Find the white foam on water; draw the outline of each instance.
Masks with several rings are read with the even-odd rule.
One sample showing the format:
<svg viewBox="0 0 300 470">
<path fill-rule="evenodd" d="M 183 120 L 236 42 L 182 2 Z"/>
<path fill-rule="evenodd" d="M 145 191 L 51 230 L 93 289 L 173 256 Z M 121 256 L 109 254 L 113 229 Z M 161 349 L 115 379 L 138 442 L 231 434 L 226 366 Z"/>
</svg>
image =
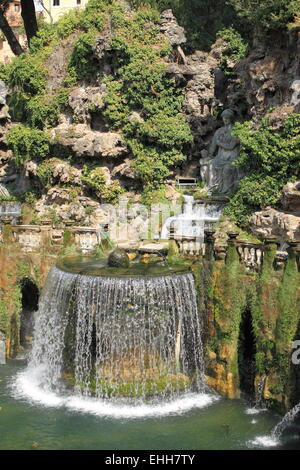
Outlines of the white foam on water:
<svg viewBox="0 0 300 470">
<path fill-rule="evenodd" d="M 42 367 L 35 369 L 31 368 L 21 372 L 17 375 L 15 381 L 11 383 L 12 392 L 15 398 L 24 398 L 29 399 L 34 402 L 49 407 L 59 407 L 64 405 L 64 399 L 55 393 L 48 390 L 42 386 L 44 369 Z"/>
<path fill-rule="evenodd" d="M 265 408 L 248 408 L 245 410 L 245 414 L 249 415 L 253 415 L 258 414 L 262 412 L 267 411 L 267 409 Z"/>
<path fill-rule="evenodd" d="M 112 402 L 97 398 L 92 398 L 73 395 L 59 395 L 58 393 L 52 392 L 42 387 L 43 380 L 42 378 L 44 372 L 42 368 L 36 369 L 30 368 L 20 373 L 16 376 L 15 381 L 11 384 L 14 397 L 19 399 L 22 398 L 46 407 L 63 407 L 80 412 L 92 414 L 101 417 L 109 417 L 119 419 L 125 418 L 129 419 L 184 414 L 192 409 L 198 409 L 206 407 L 219 400 L 217 396 L 208 394 L 190 393 L 168 402 L 166 401 L 154 404 L 147 404 L 131 405 L 122 403 Z"/>
<path fill-rule="evenodd" d="M 253 419 L 251 420 L 251 424 L 256 424 L 257 422 L 257 420 Z"/>
<path fill-rule="evenodd" d="M 275 447 L 279 445 L 279 440 L 271 437 L 272 436 L 265 435 L 267 436 L 258 436 L 253 440 L 248 441 L 247 443 L 248 447 L 258 447 L 262 448 Z"/>
<path fill-rule="evenodd" d="M 154 405 L 148 404 L 142 404 L 133 406 L 122 404 L 112 403 L 102 400 L 98 400 L 89 398 L 75 397 L 68 400 L 67 406 L 72 409 L 85 412 L 91 413 L 97 416 L 108 417 L 133 419 L 134 418 L 157 417 L 169 415 L 178 415 L 183 414 L 195 408 L 203 408 L 212 404 L 217 399 L 215 396 L 203 394 L 190 394 L 180 398 L 167 402 L 163 402 Z"/>
</svg>

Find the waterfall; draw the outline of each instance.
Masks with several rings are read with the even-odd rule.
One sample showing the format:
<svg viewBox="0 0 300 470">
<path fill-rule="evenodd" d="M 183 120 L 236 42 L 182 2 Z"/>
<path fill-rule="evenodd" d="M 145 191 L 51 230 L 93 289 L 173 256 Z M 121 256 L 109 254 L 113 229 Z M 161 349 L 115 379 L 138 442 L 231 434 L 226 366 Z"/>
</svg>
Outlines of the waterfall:
<svg viewBox="0 0 300 470">
<path fill-rule="evenodd" d="M 293 422 L 293 421 L 300 410 L 300 403 L 299 403 L 286 413 L 286 414 L 281 421 L 277 424 L 273 430 L 271 435 L 273 439 L 279 438 L 288 425 Z"/>
<path fill-rule="evenodd" d="M 18 220 L 21 215 L 21 203 L 17 202 L 6 201 L 2 201 L 1 203 L 0 201 L 0 226 L 2 221 L 6 218 L 10 218 L 12 224 L 17 224 Z M 0 196 L 1 194 L 1 189 L 0 191 Z"/>
<path fill-rule="evenodd" d="M 0 196 L 5 197 L 9 197 L 10 195 L 9 191 L 7 189 L 4 185 L 0 183 Z"/>
<path fill-rule="evenodd" d="M 193 196 L 183 196 L 184 200 L 183 205 L 183 210 L 182 214 L 170 217 L 164 223 L 161 234 L 161 239 L 168 239 L 170 236 L 170 231 L 172 228 L 174 236 L 198 238 L 201 243 L 204 241 L 204 228 L 209 224 L 216 223 L 219 219 L 225 204 L 215 203 L 216 204 L 208 203 L 196 203 Z"/>
<path fill-rule="evenodd" d="M 186 391 L 204 391 L 204 363 L 193 274 L 189 273 L 154 277 L 129 277 L 125 278 L 93 276 L 68 273 L 53 266 L 49 274 L 39 306 L 35 328 L 34 341 L 29 366 L 41 370 L 41 384 L 45 389 L 57 391 L 63 387 L 65 377 L 69 377 L 75 387 L 75 391 L 81 395 L 103 398 L 121 397 L 143 400 L 150 397 L 176 397 Z"/>
<path fill-rule="evenodd" d="M 69 309 L 72 297 L 72 287 L 74 284 L 74 275 L 52 268 L 48 276 L 46 286 L 39 302 L 39 310 L 36 315 L 33 347 L 30 354 L 29 361 L 30 367 L 39 368 L 41 375 L 41 385 L 46 389 L 57 387 L 62 373 L 62 364 L 64 344 L 64 337 L 69 315 Z"/>
<path fill-rule="evenodd" d="M 261 408 L 262 403 L 263 399 L 263 394 L 266 381 L 267 377 L 268 376 L 264 375 L 259 382 L 257 387 L 257 391 L 255 399 L 255 404 L 254 408 Z"/>
<path fill-rule="evenodd" d="M 0 365 L 2 365 L 6 363 L 6 344 L 5 337 L 0 331 Z"/>
</svg>

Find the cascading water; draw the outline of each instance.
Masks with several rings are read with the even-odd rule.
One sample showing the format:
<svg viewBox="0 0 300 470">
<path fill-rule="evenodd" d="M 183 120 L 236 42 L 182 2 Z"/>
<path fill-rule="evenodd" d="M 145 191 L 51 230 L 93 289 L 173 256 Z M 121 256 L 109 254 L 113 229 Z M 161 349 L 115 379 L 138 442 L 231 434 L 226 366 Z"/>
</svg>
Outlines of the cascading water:
<svg viewBox="0 0 300 470">
<path fill-rule="evenodd" d="M 28 364 L 29 375 L 34 375 L 40 389 L 46 393 L 64 394 L 70 396 L 92 397 L 106 402 L 133 406 L 150 404 L 155 407 L 163 401 L 169 404 L 195 393 L 198 397 L 191 406 L 200 406 L 214 400 L 203 393 L 205 389 L 203 355 L 193 274 L 185 273 L 152 277 L 110 277 L 75 274 L 53 267 L 50 272 L 40 301 L 35 328 L 34 341 Z"/>
<path fill-rule="evenodd" d="M 286 413 L 282 420 L 276 425 L 272 432 L 271 436 L 273 439 L 277 439 L 281 436 L 283 432 L 287 427 L 288 425 L 292 423 L 297 415 L 300 411 L 300 403 L 294 407 Z"/>
<path fill-rule="evenodd" d="M 270 435 L 261 436 L 257 436 L 254 440 L 249 442 L 250 446 L 274 447 L 280 445 L 280 439 L 283 433 L 289 425 L 293 422 L 297 415 L 300 411 L 300 402 L 289 411 L 288 411 L 277 425 L 273 429 Z"/>
<path fill-rule="evenodd" d="M 6 201 L 2 201 L 0 204 L 0 225 L 2 220 L 8 217 L 11 218 L 11 222 L 15 225 L 18 221 L 18 219 L 21 215 L 21 203 L 17 202 Z M 1 187 L 0 189 L 0 195 L 6 195 L 6 193 L 2 194 Z"/>
<path fill-rule="evenodd" d="M 224 207 L 224 203 L 205 203 L 196 203 L 193 196 L 183 196 L 184 200 L 182 214 L 171 217 L 167 219 L 162 229 L 161 236 L 162 239 L 168 239 L 170 236 L 170 231 L 172 227 L 174 237 L 175 236 L 184 237 L 190 237 L 197 238 L 201 244 L 204 239 L 204 229 L 206 225 L 216 223 L 219 219 L 222 211 Z"/>
<path fill-rule="evenodd" d="M 267 377 L 265 374 L 261 379 L 259 383 L 258 383 L 256 396 L 255 397 L 255 404 L 254 408 L 257 409 L 261 408 L 263 403 L 263 394 Z"/>
</svg>

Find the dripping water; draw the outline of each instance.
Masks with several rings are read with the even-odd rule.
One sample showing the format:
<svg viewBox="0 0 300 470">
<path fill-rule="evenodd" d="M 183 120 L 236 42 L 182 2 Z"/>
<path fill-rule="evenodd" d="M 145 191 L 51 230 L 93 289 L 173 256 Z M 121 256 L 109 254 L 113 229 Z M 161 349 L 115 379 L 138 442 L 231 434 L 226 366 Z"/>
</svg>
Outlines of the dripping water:
<svg viewBox="0 0 300 470">
<path fill-rule="evenodd" d="M 268 376 L 264 375 L 263 376 L 259 382 L 257 388 L 257 390 L 255 398 L 255 403 L 254 408 L 258 409 L 262 407 L 263 403 L 263 394 L 267 377 Z"/>
</svg>

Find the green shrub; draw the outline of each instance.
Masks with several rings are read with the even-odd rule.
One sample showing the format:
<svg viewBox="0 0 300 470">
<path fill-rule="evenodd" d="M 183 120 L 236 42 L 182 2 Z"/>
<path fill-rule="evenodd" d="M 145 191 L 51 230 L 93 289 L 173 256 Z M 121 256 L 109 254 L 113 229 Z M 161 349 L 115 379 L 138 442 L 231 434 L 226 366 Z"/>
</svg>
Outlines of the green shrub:
<svg viewBox="0 0 300 470">
<path fill-rule="evenodd" d="M 47 24 L 49 23 L 44 23 L 39 29 L 39 30 L 36 35 L 31 39 L 30 44 L 30 51 L 31 57 L 35 54 L 40 52 L 43 49 L 47 47 L 52 45 L 53 43 L 57 41 L 57 34 L 55 25 Z"/>
<path fill-rule="evenodd" d="M 133 166 L 141 181 L 147 195 L 160 189 L 161 185 L 170 173 L 170 169 L 176 164 L 185 160 L 184 147 L 192 142 L 192 135 L 184 116 L 180 113 L 183 99 L 182 92 L 174 86 L 174 80 L 165 75 L 165 66 L 160 58 L 168 56 L 171 50 L 170 44 L 159 32 L 160 18 L 157 11 L 147 8 L 143 8 L 116 26 L 116 33 L 111 42 L 113 53 L 113 63 L 118 70 L 115 78 L 105 79 L 108 91 L 105 97 L 106 108 L 103 114 L 108 120 L 111 127 L 122 132 L 134 157 Z M 139 111 L 140 119 L 128 119 L 131 113 Z"/>
<path fill-rule="evenodd" d="M 7 84 L 9 83 L 10 69 L 10 64 L 8 64 L 0 63 L 0 80 L 2 80 Z"/>
<path fill-rule="evenodd" d="M 145 145 L 139 141 L 131 139 L 128 143 L 135 157 L 132 164 L 133 167 L 141 179 L 145 188 L 158 189 L 160 186 L 168 176 L 170 172 L 170 168 L 176 164 L 183 162 L 186 158 L 184 154 L 175 149 L 171 150 L 161 150 L 153 146 Z"/>
<path fill-rule="evenodd" d="M 41 182 L 44 188 L 50 188 L 52 184 L 53 180 L 53 167 L 52 163 L 50 158 L 50 160 L 47 160 L 38 166 L 37 175 Z"/>
<path fill-rule="evenodd" d="M 33 159 L 42 159 L 49 156 L 49 138 L 47 134 L 40 130 L 28 128 L 20 124 L 11 128 L 6 134 L 7 142 L 12 151 L 17 166 L 21 166 L 27 161 Z"/>
<path fill-rule="evenodd" d="M 57 122 L 60 108 L 58 103 L 53 96 L 49 95 L 36 95 L 27 105 L 27 122 L 31 127 L 35 127 L 41 129 L 48 126 L 54 126 Z"/>
<path fill-rule="evenodd" d="M 239 16 L 245 20 L 250 26 L 255 27 L 259 26 L 266 31 L 287 28 L 288 23 L 294 19 L 300 12 L 300 4 L 298 0 L 292 0 L 288 1 L 284 0 L 262 0 L 258 1 L 240 0 L 229 0 L 228 3 L 232 5 Z"/>
<path fill-rule="evenodd" d="M 87 32 L 91 30 L 91 29 L 95 29 L 98 31 L 102 31 L 103 27 L 104 27 L 105 17 L 104 13 L 101 10 L 95 11 L 86 8 L 81 18 L 80 26 L 83 29 Z"/>
<path fill-rule="evenodd" d="M 183 115 L 167 116 L 162 113 L 151 116 L 145 122 L 137 123 L 137 132 L 138 136 L 151 145 L 156 144 L 157 147 L 170 149 L 182 148 L 183 145 L 191 142 L 192 138 L 189 127 L 184 116 Z"/>
<path fill-rule="evenodd" d="M 240 155 L 235 164 L 248 175 L 240 180 L 238 189 L 225 209 L 224 214 L 231 216 L 242 225 L 247 225 L 248 215 L 266 205 L 277 206 L 282 188 L 288 181 L 295 180 L 299 175 L 300 147 L 300 114 L 291 114 L 278 130 L 274 130 L 267 117 L 262 120 L 260 128 L 255 130 L 250 122 L 235 125 L 234 134 L 239 137 L 241 144 Z"/>
<path fill-rule="evenodd" d="M 125 98 L 122 91 L 123 85 L 122 81 L 114 80 L 111 77 L 107 77 L 104 81 L 107 86 L 107 92 L 104 98 L 106 108 L 102 114 L 107 118 L 113 129 L 118 129 L 123 127 L 127 123 L 130 111 Z"/>
<path fill-rule="evenodd" d="M 73 8 L 75 9 L 72 9 L 66 13 L 60 18 L 55 26 L 56 32 L 58 38 L 65 38 L 69 36 L 75 31 L 80 28 L 82 19 L 84 12 L 83 10 L 77 9 Z"/>
<path fill-rule="evenodd" d="M 247 44 L 240 34 L 233 28 L 229 28 L 221 30 L 217 33 L 217 37 L 222 38 L 226 43 L 226 47 L 223 53 L 222 59 L 220 64 L 224 71 L 228 75 L 232 75 L 232 67 L 230 67 L 229 63 L 236 63 L 245 57 L 248 48 Z"/>
<path fill-rule="evenodd" d="M 41 57 L 28 54 L 22 54 L 14 59 L 10 67 L 9 82 L 10 86 L 22 90 L 25 94 L 29 95 L 28 98 L 36 94 L 44 92 L 45 86 L 46 84 L 47 70 L 45 66 L 42 62 Z"/>
<path fill-rule="evenodd" d="M 30 191 L 22 194 L 20 198 L 22 201 L 31 206 L 34 206 L 36 203 L 39 197 L 39 194 L 36 192 L 38 191 Z"/>
<path fill-rule="evenodd" d="M 85 184 L 99 195 L 103 199 L 108 202 L 114 203 L 118 201 L 120 194 L 124 193 L 124 189 L 120 185 L 118 181 L 114 181 L 109 184 L 106 184 L 106 178 L 102 168 L 98 167 L 91 169 L 91 167 L 85 166 L 83 172 L 82 180 Z"/>
<path fill-rule="evenodd" d="M 70 60 L 69 67 L 70 73 L 75 76 L 77 80 L 83 80 L 88 78 L 96 72 L 96 65 L 92 59 L 92 46 L 95 42 L 96 35 L 95 31 L 91 31 L 81 35 L 75 43 Z"/>
</svg>

